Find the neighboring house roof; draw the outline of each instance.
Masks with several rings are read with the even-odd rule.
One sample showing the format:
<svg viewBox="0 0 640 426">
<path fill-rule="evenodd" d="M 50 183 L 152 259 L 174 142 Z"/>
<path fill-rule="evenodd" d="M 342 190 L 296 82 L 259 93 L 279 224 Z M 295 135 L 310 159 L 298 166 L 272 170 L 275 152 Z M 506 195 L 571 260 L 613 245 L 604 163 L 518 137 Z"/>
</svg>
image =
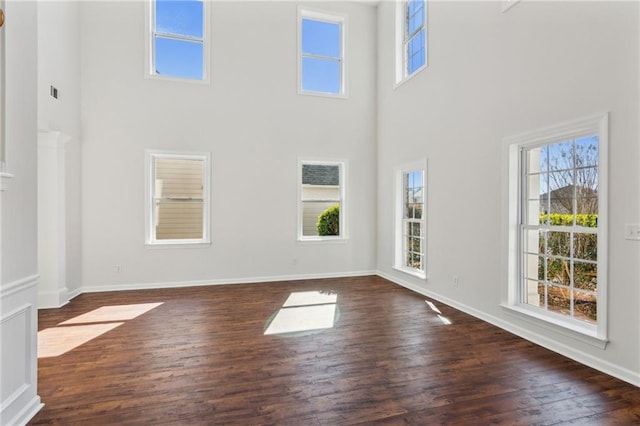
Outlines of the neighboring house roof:
<svg viewBox="0 0 640 426">
<path fill-rule="evenodd" d="M 573 209 L 573 204 L 574 194 L 577 195 L 578 205 L 578 211 L 584 213 L 588 212 L 597 213 L 597 199 L 598 191 L 591 188 L 580 186 L 569 185 L 540 195 L 540 212 L 547 212 L 547 207 L 550 207 L 549 211 L 555 213 L 570 213 Z M 546 205 L 550 195 L 550 206 Z"/>
<path fill-rule="evenodd" d="M 326 165 L 304 164 L 302 166 L 302 184 L 316 185 L 339 186 L 339 166 L 335 165 Z"/>
</svg>

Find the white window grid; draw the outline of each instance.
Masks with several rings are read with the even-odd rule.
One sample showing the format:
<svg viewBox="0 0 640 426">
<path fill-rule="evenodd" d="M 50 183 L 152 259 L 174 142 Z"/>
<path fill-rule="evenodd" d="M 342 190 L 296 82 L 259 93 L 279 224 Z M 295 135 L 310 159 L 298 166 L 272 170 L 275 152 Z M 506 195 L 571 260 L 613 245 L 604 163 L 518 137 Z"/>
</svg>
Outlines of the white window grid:
<svg viewBox="0 0 640 426">
<path fill-rule="evenodd" d="M 411 42 L 426 31 L 426 1 L 420 1 L 422 7 L 421 7 L 411 15 L 410 12 L 410 0 L 408 0 L 403 3 L 403 47 L 402 51 L 403 53 L 403 73 L 404 77 L 407 77 L 420 69 L 421 67 L 410 73 L 409 68 L 410 59 L 420 53 L 415 51 L 413 54 L 409 51 Z M 411 32 L 409 32 L 411 19 L 419 13 L 423 14 L 422 25 L 418 26 Z M 426 51 L 426 39 L 424 44 L 422 45 L 420 51 Z M 425 57 L 425 64 L 426 62 L 426 55 Z"/>
</svg>

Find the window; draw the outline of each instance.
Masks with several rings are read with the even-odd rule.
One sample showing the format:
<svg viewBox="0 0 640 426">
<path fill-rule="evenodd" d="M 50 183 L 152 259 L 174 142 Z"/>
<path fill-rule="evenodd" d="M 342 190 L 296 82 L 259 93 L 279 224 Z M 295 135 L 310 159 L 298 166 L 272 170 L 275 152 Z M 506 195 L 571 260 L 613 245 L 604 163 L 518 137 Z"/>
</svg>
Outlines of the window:
<svg viewBox="0 0 640 426">
<path fill-rule="evenodd" d="M 303 240 L 317 240 L 342 239 L 346 238 L 345 225 L 345 207 L 344 196 L 345 180 L 344 176 L 345 162 L 301 161 L 299 165 L 299 214 L 298 239 Z"/>
<path fill-rule="evenodd" d="M 426 188 L 425 184 L 426 174 L 426 162 L 420 162 L 406 166 L 396 171 L 396 233 L 395 256 L 395 268 L 422 278 L 426 278 Z"/>
<path fill-rule="evenodd" d="M 509 221 L 509 249 L 508 306 L 545 320 L 600 339 L 605 338 L 606 302 L 606 189 L 607 115 L 581 120 L 505 140 L 509 154 Z"/>
<path fill-rule="evenodd" d="M 396 83 L 399 83 L 426 67 L 427 63 L 426 28 L 426 4 L 425 0 L 411 0 L 407 1 L 398 2 L 396 7 Z"/>
<path fill-rule="evenodd" d="M 299 32 L 298 83 L 299 93 L 308 94 L 317 94 L 337 96 L 346 96 L 345 79 L 345 45 L 344 38 L 346 17 L 299 9 Z"/>
<path fill-rule="evenodd" d="M 176 153 L 157 151 L 148 151 L 146 155 L 147 177 L 146 242 L 151 245 L 164 244 L 206 244 L 210 243 L 209 232 L 209 195 L 210 157 L 208 153 Z"/>
<path fill-rule="evenodd" d="M 150 25 L 148 25 L 148 75 L 163 78 L 208 81 L 208 32 L 209 28 L 208 9 L 208 2 L 200 0 L 151 0 L 149 14 Z"/>
</svg>

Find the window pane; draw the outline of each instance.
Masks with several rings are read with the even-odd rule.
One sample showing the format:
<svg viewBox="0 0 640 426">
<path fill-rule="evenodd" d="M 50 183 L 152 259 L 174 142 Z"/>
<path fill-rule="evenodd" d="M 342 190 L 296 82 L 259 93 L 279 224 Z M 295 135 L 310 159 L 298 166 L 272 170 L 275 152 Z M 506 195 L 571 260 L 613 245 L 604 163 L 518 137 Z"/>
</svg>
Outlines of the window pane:
<svg viewBox="0 0 640 426">
<path fill-rule="evenodd" d="M 578 259 L 585 260 L 597 261 L 597 234 L 578 233 L 574 233 L 573 239 L 574 249 L 574 258 Z"/>
<path fill-rule="evenodd" d="M 527 279 L 529 280 L 525 280 L 525 284 L 526 290 L 524 302 L 530 305 L 537 306 L 545 306 L 545 287 L 544 283 L 536 280 L 531 280 Z"/>
<path fill-rule="evenodd" d="M 550 285 L 547 289 L 547 302 L 549 310 L 568 315 L 571 311 L 571 291 L 567 288 L 559 286 Z"/>
<path fill-rule="evenodd" d="M 337 205 L 335 201 L 303 201 L 302 206 L 303 223 L 302 224 L 302 236 L 320 236 L 318 225 L 320 216 L 328 209 Z M 339 235 L 339 209 L 338 214 L 334 219 L 330 220 L 331 224 L 324 235 Z"/>
<path fill-rule="evenodd" d="M 575 318 L 593 323 L 597 321 L 597 295 L 590 292 L 587 292 L 576 290 L 575 289 L 573 294 L 574 302 Z"/>
<path fill-rule="evenodd" d="M 302 54 L 322 56 L 337 58 L 341 58 L 340 24 L 312 20 L 310 19 L 302 19 Z"/>
<path fill-rule="evenodd" d="M 598 165 L 599 151 L 599 137 L 594 135 L 587 137 L 577 139 L 575 148 L 576 152 L 575 157 L 576 167 L 594 166 Z"/>
<path fill-rule="evenodd" d="M 176 239 L 203 239 L 203 201 L 170 201 L 158 200 L 156 203 L 156 224 L 155 228 L 157 240 Z"/>
<path fill-rule="evenodd" d="M 341 63 L 338 61 L 304 57 L 302 60 L 302 90 L 322 93 L 337 94 L 341 93 Z"/>
<path fill-rule="evenodd" d="M 524 277 L 533 280 L 544 280 L 544 258 L 540 256 L 533 254 L 527 254 L 525 257 L 525 270 Z"/>
<path fill-rule="evenodd" d="M 407 59 L 407 74 L 410 75 L 424 65 L 426 60 L 426 43 L 425 30 L 423 29 L 407 43 L 407 53 L 406 51 Z"/>
<path fill-rule="evenodd" d="M 574 145 L 573 141 L 564 142 L 548 145 L 548 171 L 569 170 L 574 168 Z"/>
<path fill-rule="evenodd" d="M 156 0 L 156 32 L 167 33 L 203 39 L 203 2 L 195 0 Z"/>
<path fill-rule="evenodd" d="M 578 289 L 596 291 L 597 289 L 597 265 L 595 264 L 579 262 L 575 261 L 574 264 L 574 287 Z"/>
<path fill-rule="evenodd" d="M 407 5 L 407 34 L 411 34 L 424 25 L 424 0 L 410 0 Z"/>
<path fill-rule="evenodd" d="M 158 158 L 155 162 L 155 192 L 156 198 L 188 198 L 203 199 L 203 173 L 204 161 L 200 160 L 170 159 Z"/>
<path fill-rule="evenodd" d="M 155 74 L 164 76 L 202 80 L 204 78 L 203 71 L 203 45 L 199 42 L 195 42 L 169 39 L 157 36 L 155 39 Z"/>
<path fill-rule="evenodd" d="M 571 255 L 571 234 L 568 232 L 548 232 L 547 244 L 546 253 L 550 255 L 560 256 L 569 258 Z"/>
</svg>

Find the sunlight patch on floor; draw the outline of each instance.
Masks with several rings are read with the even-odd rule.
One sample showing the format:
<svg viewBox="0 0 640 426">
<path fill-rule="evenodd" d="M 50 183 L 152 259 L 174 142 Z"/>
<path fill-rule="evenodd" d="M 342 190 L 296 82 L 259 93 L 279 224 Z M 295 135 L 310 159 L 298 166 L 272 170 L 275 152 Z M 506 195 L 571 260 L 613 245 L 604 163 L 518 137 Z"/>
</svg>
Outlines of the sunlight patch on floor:
<svg viewBox="0 0 640 426">
<path fill-rule="evenodd" d="M 426 300 L 426 304 L 431 308 L 431 310 L 435 312 L 440 320 L 444 325 L 450 325 L 453 323 L 448 318 L 442 315 L 442 313 L 433 302 Z"/>
<path fill-rule="evenodd" d="M 264 332 L 265 335 L 295 333 L 333 328 L 336 320 L 337 303 L 337 294 L 330 291 L 306 291 L 304 292 L 294 292 L 290 294 L 280 310 L 273 316 Z"/>
<path fill-rule="evenodd" d="M 291 293 L 283 305 L 283 307 L 302 306 L 337 303 L 337 294 L 328 292 L 314 291 L 307 291 L 305 292 L 295 292 Z"/>
<path fill-rule="evenodd" d="M 38 332 L 38 358 L 54 357 L 59 356 L 123 324 L 123 322 L 108 323 L 49 328 Z"/>
<path fill-rule="evenodd" d="M 104 306 L 84 314 L 75 317 L 58 325 L 80 324 L 119 321 L 124 321 L 133 319 L 163 304 L 161 303 L 132 304 L 130 305 L 122 305 Z"/>
</svg>

